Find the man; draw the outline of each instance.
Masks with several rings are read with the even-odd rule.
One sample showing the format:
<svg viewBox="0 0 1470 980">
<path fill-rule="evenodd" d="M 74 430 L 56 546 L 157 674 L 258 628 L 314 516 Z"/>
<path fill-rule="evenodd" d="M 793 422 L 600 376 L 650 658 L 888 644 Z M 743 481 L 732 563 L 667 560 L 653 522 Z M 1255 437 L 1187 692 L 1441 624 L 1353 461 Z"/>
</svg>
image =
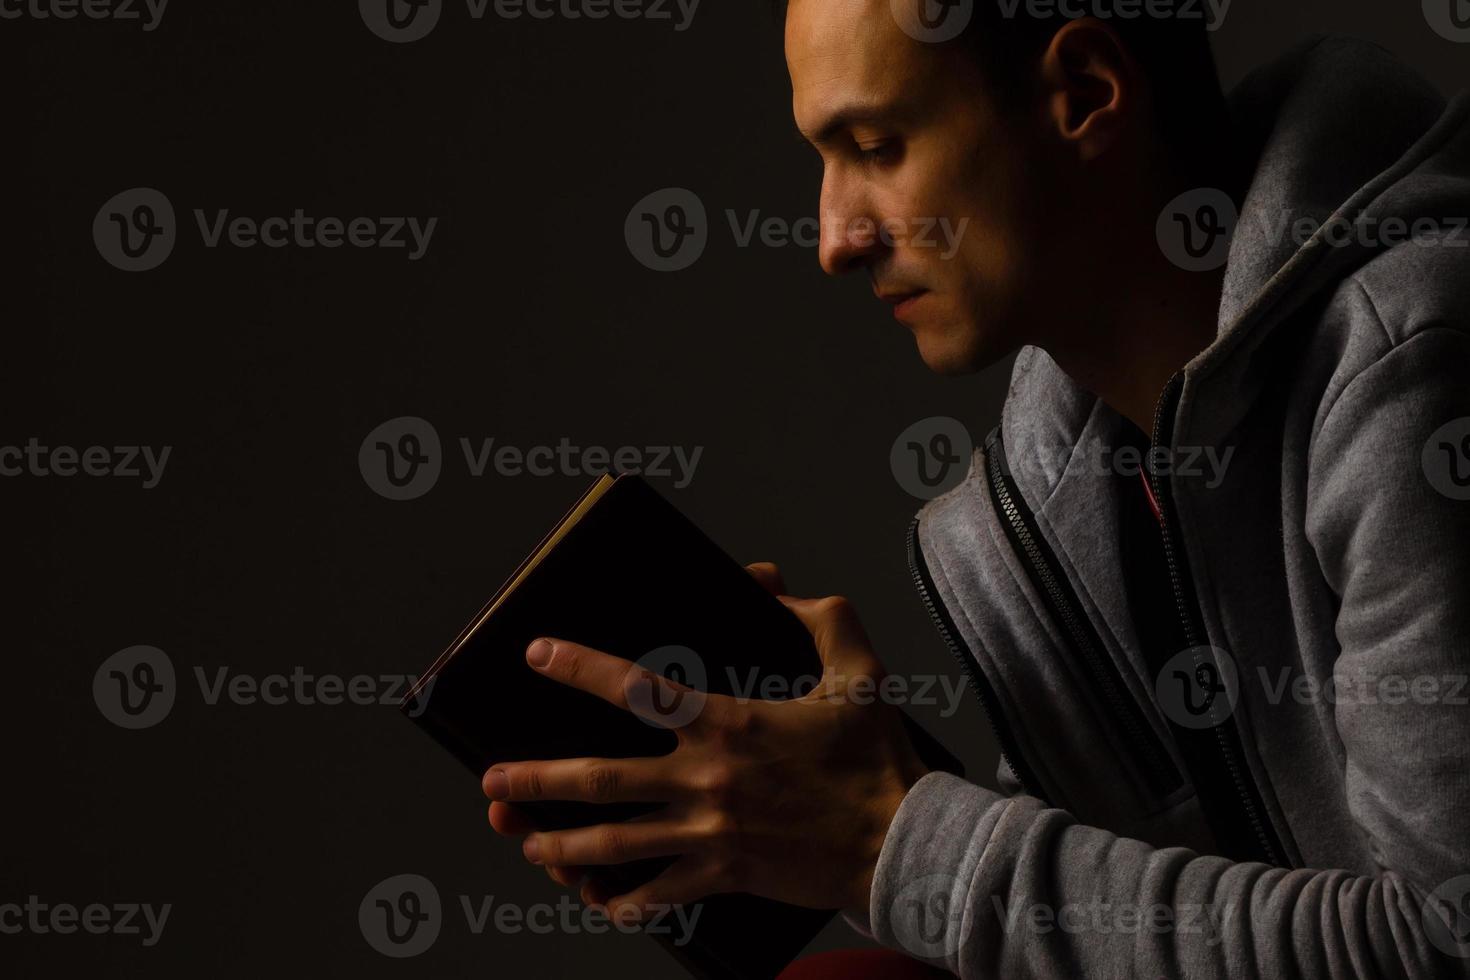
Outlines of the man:
<svg viewBox="0 0 1470 980">
<path fill-rule="evenodd" d="M 738 889 L 815 907 L 842 907 L 885 945 L 965 977 L 1465 975 L 1470 972 L 1470 239 L 1470 100 L 1449 105 L 1378 48 L 1350 41 L 1313 41 L 1220 98 L 1202 26 L 1182 20 L 1033 17 L 1022 4 L 979 5 L 958 34 L 905 0 L 790 0 L 785 35 L 797 126 L 823 157 L 821 263 L 828 273 L 865 272 L 936 372 L 976 371 L 1019 349 L 1003 419 L 961 485 L 923 509 L 912 537 L 913 578 L 992 718 L 1004 756 L 998 792 L 924 769 L 902 733 L 896 708 L 842 695 L 883 670 L 845 601 L 781 598 L 811 629 L 828 669 L 822 689 L 796 703 L 747 703 L 712 697 L 668 758 L 511 763 L 486 773 L 491 823 L 504 834 L 527 831 L 513 803 L 538 798 L 663 801 L 668 807 L 633 824 L 527 836 L 525 854 L 568 884 L 586 867 L 658 855 L 682 855 L 661 878 L 627 896 L 583 893 L 618 914 Z M 631 688 L 668 683 L 595 651 L 553 640 L 528 651 L 539 670 L 626 707 Z M 952 256 L 903 231 L 936 217 L 968 230 Z M 751 569 L 777 595 L 785 591 L 772 565 Z"/>
</svg>

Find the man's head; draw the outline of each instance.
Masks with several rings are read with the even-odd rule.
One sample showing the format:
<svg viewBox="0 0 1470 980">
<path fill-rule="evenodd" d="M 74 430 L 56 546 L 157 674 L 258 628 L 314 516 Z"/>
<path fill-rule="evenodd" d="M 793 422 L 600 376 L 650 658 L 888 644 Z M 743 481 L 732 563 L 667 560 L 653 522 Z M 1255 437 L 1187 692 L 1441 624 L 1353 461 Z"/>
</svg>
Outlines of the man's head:
<svg viewBox="0 0 1470 980">
<path fill-rule="evenodd" d="M 1175 19 L 1104 20 L 1029 14 L 1026 0 L 976 0 L 967 28 L 956 37 L 931 41 L 935 0 L 788 0 L 785 41 L 796 125 L 823 157 L 820 264 L 832 275 L 866 269 L 876 292 L 914 332 L 922 357 L 932 369 L 951 374 L 985 367 L 1025 344 L 1065 346 L 1121 309 L 1130 271 L 1160 260 L 1152 232 L 1159 207 L 1201 170 L 1224 111 L 1203 22 Z"/>
</svg>

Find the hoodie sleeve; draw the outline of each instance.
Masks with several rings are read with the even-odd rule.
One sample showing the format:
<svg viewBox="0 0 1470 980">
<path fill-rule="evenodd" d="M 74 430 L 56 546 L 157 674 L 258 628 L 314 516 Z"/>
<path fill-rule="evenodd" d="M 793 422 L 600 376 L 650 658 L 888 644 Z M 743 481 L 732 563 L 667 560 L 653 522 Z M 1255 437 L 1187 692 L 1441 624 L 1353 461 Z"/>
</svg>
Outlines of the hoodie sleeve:
<svg viewBox="0 0 1470 980">
<path fill-rule="evenodd" d="M 868 912 L 878 941 L 968 978 L 1137 977 L 1233 978 L 1470 977 L 1470 687 L 1463 682 L 1470 673 L 1470 343 L 1462 332 L 1436 327 L 1393 347 L 1343 388 L 1314 441 L 1307 531 L 1326 579 L 1341 601 L 1336 622 L 1340 690 L 1400 690 L 1378 684 L 1382 678 L 1404 677 L 1404 693 L 1372 699 L 1340 697 L 1336 709 L 1351 810 L 1379 865 L 1372 876 L 1325 868 L 1285 869 L 1149 845 L 1086 825 L 1032 797 L 1000 795 L 947 774 L 931 773 L 914 786 L 898 811 L 879 858 Z"/>
</svg>

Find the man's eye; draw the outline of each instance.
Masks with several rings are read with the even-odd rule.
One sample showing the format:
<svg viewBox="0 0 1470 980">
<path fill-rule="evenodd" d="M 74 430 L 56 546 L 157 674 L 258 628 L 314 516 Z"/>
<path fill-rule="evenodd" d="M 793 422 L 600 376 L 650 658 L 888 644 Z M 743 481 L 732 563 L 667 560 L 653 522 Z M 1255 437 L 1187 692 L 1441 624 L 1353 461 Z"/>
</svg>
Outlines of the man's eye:
<svg viewBox="0 0 1470 980">
<path fill-rule="evenodd" d="M 887 162 L 897 157 L 898 143 L 894 140 L 884 140 L 865 145 L 859 144 L 858 148 L 860 158 L 866 162 Z"/>
</svg>

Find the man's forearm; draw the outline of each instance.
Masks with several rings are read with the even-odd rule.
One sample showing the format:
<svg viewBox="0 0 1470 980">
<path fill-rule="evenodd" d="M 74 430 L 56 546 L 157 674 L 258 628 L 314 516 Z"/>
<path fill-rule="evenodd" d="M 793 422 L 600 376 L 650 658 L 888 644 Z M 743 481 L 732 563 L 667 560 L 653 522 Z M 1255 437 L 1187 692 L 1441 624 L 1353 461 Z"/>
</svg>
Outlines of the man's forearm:
<svg viewBox="0 0 1470 980">
<path fill-rule="evenodd" d="M 1338 978 L 1348 976 L 1470 977 L 1470 960 L 1447 957 L 1430 934 L 1428 892 L 1391 870 L 1369 878 L 1341 870 L 1285 869 L 1198 855 L 1185 848 L 1159 848 L 1078 823 L 1067 813 L 1027 796 L 1007 797 L 941 772 L 916 783 L 898 812 L 881 855 L 869 910 L 874 936 L 883 944 L 944 966 L 963 978 L 1034 977 Z"/>
</svg>

